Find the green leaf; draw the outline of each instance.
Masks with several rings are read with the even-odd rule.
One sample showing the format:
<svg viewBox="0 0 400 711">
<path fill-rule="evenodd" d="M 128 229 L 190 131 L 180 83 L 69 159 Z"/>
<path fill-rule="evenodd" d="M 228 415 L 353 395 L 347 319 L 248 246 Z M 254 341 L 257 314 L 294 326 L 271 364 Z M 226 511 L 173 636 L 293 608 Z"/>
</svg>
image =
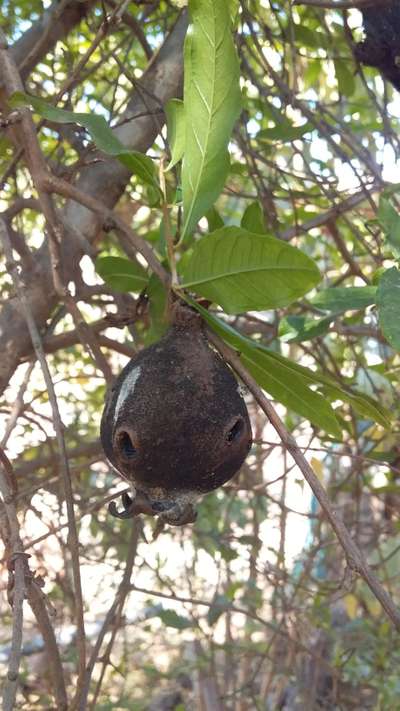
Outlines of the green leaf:
<svg viewBox="0 0 400 711">
<path fill-rule="evenodd" d="M 181 288 L 190 289 L 208 299 L 221 305 L 227 314 L 240 313 L 249 310 L 258 310 L 274 308 L 288 305 L 314 287 L 320 281 L 321 276 L 315 262 L 298 249 L 272 237 L 248 232 L 238 227 L 224 227 L 204 237 L 195 243 L 192 253 L 182 268 L 181 275 L 183 281 Z"/>
<path fill-rule="evenodd" d="M 296 44 L 302 46 L 313 49 L 329 48 L 329 38 L 326 33 L 313 30 L 307 27 L 303 24 L 294 24 L 293 29 Z"/>
<path fill-rule="evenodd" d="M 227 610 L 231 608 L 232 603 L 225 595 L 221 594 L 217 594 L 214 598 L 212 604 L 209 609 L 207 613 L 207 621 L 210 626 L 214 626 L 222 614 Z"/>
<path fill-rule="evenodd" d="M 351 405 L 358 414 L 374 422 L 378 423 L 386 429 L 390 429 L 390 412 L 378 402 L 371 397 L 363 393 L 352 390 L 345 390 L 337 385 L 333 385 L 334 381 L 324 386 L 322 377 L 318 377 L 325 393 L 331 400 L 339 399 Z"/>
<path fill-rule="evenodd" d="M 154 342 L 158 341 L 164 334 L 168 328 L 168 324 L 166 316 L 167 294 L 164 286 L 155 274 L 152 274 L 146 288 L 146 292 L 150 302 L 149 309 L 151 324 L 145 335 L 145 345 L 147 346 Z"/>
<path fill-rule="evenodd" d="M 74 123 L 84 127 L 88 132 L 98 149 L 120 160 L 129 170 L 146 184 L 154 188 L 160 193 L 160 189 L 156 177 L 155 167 L 152 160 L 147 156 L 139 152 L 127 149 L 119 140 L 102 116 L 93 114 L 68 111 L 53 106 L 42 99 L 22 92 L 16 92 L 10 100 L 10 104 L 15 107 L 30 105 L 40 116 L 56 123 Z"/>
<path fill-rule="evenodd" d="M 319 336 L 325 335 L 328 331 L 333 318 L 331 315 L 321 319 L 308 319 L 303 316 L 294 315 L 285 317 L 280 321 L 279 328 L 279 336 L 282 341 L 287 342 L 299 342 L 308 341 Z"/>
<path fill-rule="evenodd" d="M 148 282 L 148 276 L 145 270 L 137 263 L 121 257 L 107 256 L 109 257 L 99 257 L 96 259 L 95 266 L 97 272 L 106 283 L 115 290 L 123 292 L 139 292 L 145 287 Z"/>
<path fill-rule="evenodd" d="M 377 292 L 377 301 L 379 312 L 379 323 L 385 337 L 395 350 L 400 350 L 400 272 L 395 266 L 385 272 L 380 279 Z"/>
<path fill-rule="evenodd" d="M 214 206 L 209 209 L 205 215 L 208 223 L 208 230 L 210 233 L 224 226 L 224 222 L 219 213 Z"/>
<path fill-rule="evenodd" d="M 350 97 L 354 94 L 355 88 L 355 82 L 354 77 L 352 72 L 348 67 L 353 65 L 350 60 L 340 59 L 335 59 L 334 62 L 335 72 L 338 84 L 339 93 L 345 96 Z"/>
<path fill-rule="evenodd" d="M 274 361 L 282 366 L 281 372 L 290 372 L 297 381 L 307 386 L 314 384 L 324 388 L 324 392 L 333 400 L 339 399 L 350 404 L 359 413 L 386 428 L 390 428 L 391 413 L 385 407 L 368 395 L 349 389 L 345 389 L 332 378 L 298 364 L 276 352 L 255 341 L 244 336 L 224 322 L 214 316 L 195 302 L 191 302 L 201 313 L 207 322 L 224 340 L 241 354 L 250 348 L 261 352 L 268 358 L 264 362 L 268 372 L 268 363 Z M 290 409 L 305 417 L 319 426 L 324 427 L 316 417 L 320 416 L 316 412 L 311 416 L 306 415 L 302 407 L 301 411 L 293 398 L 292 402 L 289 396 L 287 401 L 279 400 Z M 267 392 L 274 394 L 267 386 L 262 385 Z M 321 396 L 317 393 L 310 391 L 315 395 Z M 255 378 L 257 374 L 253 373 Z"/>
<path fill-rule="evenodd" d="M 200 306 L 195 305 L 209 324 L 227 343 L 239 351 L 241 361 L 257 381 L 262 388 L 278 401 L 335 437 L 341 438 L 341 430 L 334 412 L 328 401 L 318 393 L 310 389 L 310 382 L 294 369 L 291 362 L 283 358 L 279 360 L 274 357 L 272 352 L 240 334 L 223 322 L 212 315 Z"/>
<path fill-rule="evenodd" d="M 184 153 L 185 139 L 184 105 L 182 101 L 178 99 L 172 99 L 167 102 L 165 110 L 167 121 L 167 132 L 171 155 L 171 160 L 166 169 L 169 170 L 180 161 Z"/>
<path fill-rule="evenodd" d="M 324 311 L 340 312 L 344 312 L 348 310 L 352 310 L 363 309 L 370 305 L 375 303 L 376 297 L 376 287 L 372 286 L 367 286 L 363 287 L 338 287 L 328 288 L 318 292 L 316 296 L 309 301 L 312 305 Z"/>
<path fill-rule="evenodd" d="M 400 259 L 400 216 L 389 200 L 381 196 L 377 215 L 377 219 L 385 233 L 387 239 L 388 245 L 396 259 Z"/>
<path fill-rule="evenodd" d="M 188 619 L 178 614 L 174 610 L 166 609 L 158 612 L 157 615 L 167 627 L 171 627 L 180 630 L 186 629 L 192 627 L 193 623 Z"/>
<path fill-rule="evenodd" d="M 189 10 L 192 23 L 185 41 L 184 64 L 185 75 L 184 84 L 185 148 L 182 169 L 182 183 L 184 222 L 182 238 L 194 231 L 198 221 L 214 203 L 222 190 L 229 170 L 228 142 L 235 122 L 239 115 L 241 107 L 241 95 L 239 83 L 239 65 L 232 36 L 229 3 L 225 0 L 189 0 Z"/>
<path fill-rule="evenodd" d="M 241 227 L 251 232 L 256 233 L 265 234 L 266 230 L 263 211 L 259 201 L 255 201 L 248 205 L 242 217 L 241 223 Z"/>
<path fill-rule="evenodd" d="M 302 138 L 305 134 L 314 130 L 314 126 L 308 122 L 299 126 L 292 126 L 294 125 L 283 116 L 283 121 L 276 126 L 259 131 L 257 135 L 257 139 L 266 139 L 270 141 L 278 141 L 287 142 L 296 140 Z"/>
</svg>

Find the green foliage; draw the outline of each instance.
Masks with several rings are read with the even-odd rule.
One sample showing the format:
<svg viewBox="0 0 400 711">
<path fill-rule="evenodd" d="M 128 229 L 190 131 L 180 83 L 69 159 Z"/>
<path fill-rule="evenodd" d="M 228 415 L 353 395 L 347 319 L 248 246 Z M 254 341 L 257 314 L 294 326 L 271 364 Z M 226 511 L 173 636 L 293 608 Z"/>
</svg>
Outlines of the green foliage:
<svg viewBox="0 0 400 711">
<path fill-rule="evenodd" d="M 352 97 L 354 93 L 355 84 L 353 72 L 349 68 L 349 63 L 348 59 L 336 59 L 334 63 L 339 92 L 347 97 Z"/>
<path fill-rule="evenodd" d="M 227 596 L 219 594 L 215 597 L 208 611 L 207 616 L 207 621 L 210 626 L 214 626 L 225 611 L 231 607 L 231 600 Z"/>
<path fill-rule="evenodd" d="M 312 130 L 312 125 L 308 122 L 299 126 L 295 126 L 284 116 L 280 116 L 276 126 L 268 129 L 263 129 L 257 134 L 257 138 L 267 140 L 271 142 L 290 142 L 301 138 Z"/>
<path fill-rule="evenodd" d="M 233 347 L 239 351 L 242 362 L 260 385 L 276 399 L 324 429 L 329 433 L 337 437 L 341 437 L 341 431 L 336 417 L 329 403 L 318 393 L 310 389 L 312 374 L 308 379 L 303 377 L 302 371 L 298 369 L 289 361 L 281 357 L 259 344 L 243 336 L 198 306 L 204 318 L 216 332 L 220 335 Z"/>
<path fill-rule="evenodd" d="M 172 99 L 167 103 L 166 110 L 168 137 L 171 153 L 171 160 L 167 169 L 169 170 L 181 160 L 183 156 L 185 147 L 185 126 L 184 105 L 182 101 L 178 99 Z"/>
<path fill-rule="evenodd" d="M 177 613 L 171 609 L 164 609 L 159 611 L 157 616 L 159 617 L 165 626 L 173 628 L 179 630 L 183 630 L 192 627 L 193 623 L 188 619 Z"/>
<path fill-rule="evenodd" d="M 150 345 L 151 343 L 160 339 L 165 332 L 168 326 L 166 311 L 167 311 L 167 299 L 165 289 L 159 279 L 153 274 L 150 278 L 146 291 L 148 297 L 150 301 L 150 305 L 149 309 L 151 322 L 150 327 L 146 333 L 145 340 L 146 345 Z"/>
<path fill-rule="evenodd" d="M 279 328 L 279 335 L 282 341 L 287 342 L 302 342 L 311 340 L 317 337 L 325 335 L 328 331 L 333 318 L 330 316 L 320 319 L 307 319 L 306 317 L 293 315 L 285 317 L 280 321 Z"/>
<path fill-rule="evenodd" d="M 264 217 L 262 207 L 258 201 L 254 201 L 247 206 L 243 214 L 241 222 L 241 227 L 251 233 L 256 233 L 265 234 L 266 230 Z"/>
<path fill-rule="evenodd" d="M 86 129 L 99 150 L 116 157 L 135 175 L 145 184 L 159 191 L 159 186 L 156 178 L 154 165 L 152 160 L 138 151 L 132 151 L 124 147 L 114 133 L 107 124 L 103 116 L 87 113 L 80 113 L 68 111 L 55 107 L 38 97 L 33 96 L 20 92 L 16 92 L 9 103 L 15 107 L 31 105 L 40 116 L 56 123 L 74 123 Z"/>
<path fill-rule="evenodd" d="M 379 322 L 382 330 L 389 343 L 397 350 L 400 350 L 400 321 L 399 317 L 400 311 L 400 272 L 395 266 L 385 272 L 380 279 L 377 291 L 377 303 L 379 310 Z"/>
<path fill-rule="evenodd" d="M 226 313 L 238 313 L 250 310 L 259 310 L 288 305 L 307 292 L 319 282 L 321 277 L 316 264 L 301 251 L 274 238 L 249 232 L 239 227 L 224 227 L 203 238 L 196 243 L 189 259 L 185 261 L 184 267 L 181 271 L 182 282 L 181 287 L 193 291 L 222 306 Z"/>
<path fill-rule="evenodd" d="M 136 262 L 120 257 L 106 256 L 108 257 L 98 257 L 95 264 L 96 270 L 103 280 L 111 287 L 123 292 L 139 292 L 148 284 L 148 276 L 144 269 Z"/>
<path fill-rule="evenodd" d="M 128 3 L 118 23 L 111 18 L 113 4 L 67 3 L 67 11 L 82 18 L 51 47 L 54 23 L 66 3 L 3 1 L 1 22 L 11 44 L 23 37 L 15 53 L 27 93 L 14 98 L 13 106 L 30 106 L 42 120 L 38 140 L 51 172 L 96 196 L 97 177 L 121 161 L 135 178 L 115 186 L 125 191 L 115 208 L 119 217 L 148 243 L 167 271 L 176 262 L 175 296 L 192 301 L 207 324 L 239 354 L 241 361 L 278 406 L 278 411 L 306 454 L 338 512 L 342 512 L 377 575 L 398 605 L 399 495 L 399 288 L 400 224 L 396 158 L 400 125 L 397 94 L 376 68 L 356 66 L 349 46 L 362 38 L 361 13 L 271 0 L 243 3 L 232 0 L 190 0 L 191 26 L 185 48 L 184 97 L 164 102 L 171 76 L 179 72 L 179 39 L 175 37 L 149 62 L 180 17 L 179 2 Z M 146 709 L 162 691 L 182 691 L 182 708 L 192 709 L 197 700 L 189 682 L 215 681 L 225 704 L 277 708 L 286 692 L 296 691 L 304 709 L 321 702 L 312 695 L 324 681 L 324 705 L 345 711 L 397 709 L 399 696 L 399 638 L 364 583 L 340 580 L 345 558 L 309 489 L 248 392 L 255 444 L 239 474 L 222 489 L 201 498 L 194 526 L 166 527 L 154 541 L 155 521 L 140 516 L 132 591 L 112 620 L 99 659 L 88 703 L 100 709 Z M 110 495 L 125 487 L 105 461 L 98 445 L 99 422 L 106 390 L 101 370 L 79 338 L 62 300 L 55 302 L 50 272 L 42 304 L 51 298 L 51 307 L 40 328 L 62 415 L 78 524 L 88 642 L 91 648 L 115 598 L 131 545 L 128 522 L 111 519 L 106 512 Z M 19 485 L 18 514 L 23 539 L 30 547 L 32 572 L 40 575 L 45 563 L 47 596 L 56 609 L 59 631 L 75 625 L 76 613 L 57 446 L 49 420 L 48 394 L 37 364 L 24 393 L 22 380 L 33 355 L 28 340 L 18 358 L 18 371 L 1 404 L 5 420 L 17 416 L 15 430 L 7 445 Z M 117 231 L 87 230 L 91 213 L 53 193 L 57 215 L 75 217 L 79 229 L 62 244 L 62 264 L 87 325 L 100 323 L 109 312 L 121 328 L 134 308 L 135 321 L 116 338 L 111 328 L 98 333 L 99 346 L 116 375 L 126 362 L 126 345 L 140 349 L 162 337 L 168 325 L 167 292 L 160 279 L 139 261 L 124 258 L 126 244 Z M 12 141 L 18 124 L 1 138 L 2 209 L 11 220 L 14 255 L 25 272 L 25 244 L 36 270 L 47 248 L 46 223 L 37 200 L 37 186 Z M 18 703 L 27 710 L 54 707 L 46 674 L 39 677 L 25 654 Z M 77 654 L 74 643 L 61 649 L 71 701 L 75 691 Z M 1 259 L 0 281 L 7 308 L 13 309 L 15 293 L 6 259 Z M 12 609 L 5 613 L 0 651 L 10 647 Z M 27 285 L 40 290 L 44 272 L 28 269 Z M 23 53 L 31 27 L 42 36 L 33 51 Z M 71 264 L 70 250 L 78 239 L 84 260 Z M 125 148 L 116 136 L 126 136 L 149 155 Z M 324 659 L 329 666 L 318 663 L 315 641 L 320 634 Z M 24 635 L 29 644 L 35 622 L 29 618 Z M 88 260 L 96 253 L 97 280 Z M 42 20 L 51 17 L 50 33 Z"/>
<path fill-rule="evenodd" d="M 255 370 L 253 374 L 256 379 L 261 378 L 263 387 L 280 401 L 291 401 L 290 408 L 294 399 L 290 399 L 290 388 L 288 388 L 288 377 L 296 397 L 296 406 L 292 409 L 307 417 L 303 409 L 310 410 L 310 397 L 319 395 L 313 391 L 304 392 L 304 385 L 318 384 L 323 387 L 332 399 L 340 399 L 352 405 L 356 410 L 388 428 L 390 420 L 390 414 L 379 402 L 372 399 L 363 394 L 338 387 L 333 379 L 296 363 L 252 340 L 245 337 L 211 314 L 207 312 L 198 304 L 196 307 L 202 314 L 204 318 L 217 333 L 241 354 L 241 358 L 251 372 L 252 366 L 251 360 L 255 360 Z M 334 431 L 338 434 L 337 423 L 331 409 L 322 408 L 328 417 L 325 421 Z M 321 425 L 320 414 L 319 410 L 314 412 L 310 420 Z M 270 367 L 273 361 L 272 369 L 274 373 L 269 382 Z M 304 394 L 308 403 L 301 404 L 301 398 Z M 279 388 L 279 396 L 274 393 L 275 388 Z M 313 404 L 317 407 L 317 399 Z M 277 368 L 276 363 L 282 366 Z M 279 373 L 277 380 L 274 379 Z M 265 370 L 263 374 L 259 371 Z"/>
<path fill-rule="evenodd" d="M 350 310 L 363 309 L 376 302 L 376 287 L 372 286 L 366 286 L 364 287 L 342 287 L 328 288 L 321 291 L 311 300 L 312 305 L 323 311 L 329 311 L 337 313 L 344 312 Z"/>
<path fill-rule="evenodd" d="M 389 248 L 398 260 L 400 257 L 400 216 L 397 210 L 394 208 L 389 199 L 381 196 L 379 202 L 379 207 L 377 215 L 377 219 L 384 231 L 387 242 Z"/>
<path fill-rule="evenodd" d="M 182 239 L 193 231 L 198 221 L 214 203 L 223 188 L 229 169 L 229 159 L 227 148 L 233 126 L 240 112 L 241 102 L 239 83 L 239 66 L 230 28 L 230 15 L 228 2 L 224 0 L 190 0 L 189 5 L 191 24 L 185 43 L 184 113 L 185 131 L 184 152 L 182 170 L 182 184 L 184 221 Z"/>
</svg>

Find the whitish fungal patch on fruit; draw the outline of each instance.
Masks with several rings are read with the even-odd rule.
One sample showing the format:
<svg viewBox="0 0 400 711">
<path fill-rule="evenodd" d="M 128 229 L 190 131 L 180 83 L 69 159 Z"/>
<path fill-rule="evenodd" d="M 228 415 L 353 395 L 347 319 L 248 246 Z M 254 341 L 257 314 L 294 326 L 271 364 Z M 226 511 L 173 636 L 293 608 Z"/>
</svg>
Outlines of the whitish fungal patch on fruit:
<svg viewBox="0 0 400 711">
<path fill-rule="evenodd" d="M 132 369 L 127 375 L 123 382 L 122 381 L 121 387 L 115 407 L 114 416 L 114 422 L 117 420 L 119 412 L 128 397 L 130 398 L 133 396 L 135 385 L 139 378 L 141 373 L 141 366 L 136 366 L 138 367 Z"/>
</svg>

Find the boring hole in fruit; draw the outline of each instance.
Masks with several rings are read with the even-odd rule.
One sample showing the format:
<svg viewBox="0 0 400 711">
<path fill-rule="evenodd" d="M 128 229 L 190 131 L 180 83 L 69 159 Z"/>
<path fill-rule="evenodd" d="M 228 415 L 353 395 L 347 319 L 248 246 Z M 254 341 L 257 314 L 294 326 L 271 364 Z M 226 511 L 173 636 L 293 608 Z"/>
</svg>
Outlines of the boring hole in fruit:
<svg viewBox="0 0 400 711">
<path fill-rule="evenodd" d="M 230 429 L 227 434 L 227 443 L 231 443 L 239 437 L 243 429 L 244 424 L 242 418 L 238 418 Z"/>
<path fill-rule="evenodd" d="M 137 451 L 132 442 L 131 438 L 127 432 L 123 431 L 118 433 L 117 439 L 117 443 L 120 450 L 122 454 L 126 457 L 131 458 L 136 455 Z"/>
</svg>

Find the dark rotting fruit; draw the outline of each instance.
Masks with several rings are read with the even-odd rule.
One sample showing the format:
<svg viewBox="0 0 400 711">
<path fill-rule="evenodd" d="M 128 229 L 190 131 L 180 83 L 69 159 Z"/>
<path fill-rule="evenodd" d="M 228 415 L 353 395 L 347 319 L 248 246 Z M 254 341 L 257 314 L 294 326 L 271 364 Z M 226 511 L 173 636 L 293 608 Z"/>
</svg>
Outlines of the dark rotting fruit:
<svg viewBox="0 0 400 711">
<path fill-rule="evenodd" d="M 247 409 L 238 384 L 231 370 L 222 359 L 210 346 L 204 333 L 200 317 L 188 307 L 179 306 L 175 320 L 165 336 L 158 342 L 143 350 L 125 366 L 108 396 L 101 423 L 101 439 L 106 456 L 113 467 L 148 499 L 151 510 L 162 512 L 163 518 L 171 523 L 178 523 L 189 518 L 188 508 L 198 495 L 211 491 L 228 481 L 240 468 L 250 448 L 252 436 Z"/>
</svg>

